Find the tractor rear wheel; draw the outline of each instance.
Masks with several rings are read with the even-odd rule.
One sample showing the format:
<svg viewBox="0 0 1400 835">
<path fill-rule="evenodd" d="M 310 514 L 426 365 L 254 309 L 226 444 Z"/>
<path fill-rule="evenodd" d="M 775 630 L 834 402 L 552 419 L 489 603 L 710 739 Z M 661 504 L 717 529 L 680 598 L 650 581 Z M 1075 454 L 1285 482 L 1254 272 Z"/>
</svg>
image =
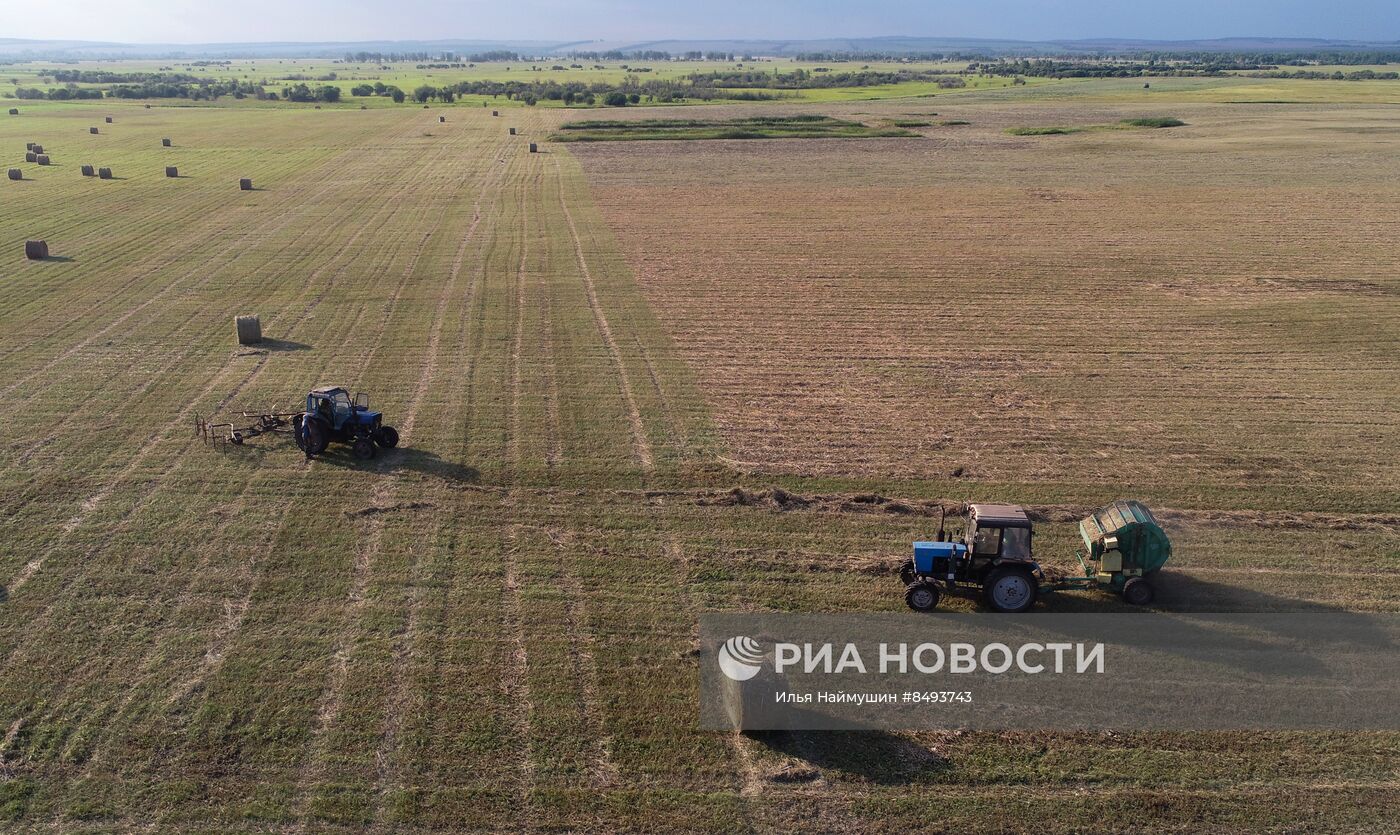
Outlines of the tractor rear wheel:
<svg viewBox="0 0 1400 835">
<path fill-rule="evenodd" d="M 988 577 L 984 588 L 987 603 L 996 611 L 1006 613 L 1017 613 L 1029 610 L 1034 604 L 1037 592 L 1037 586 L 1031 574 L 1024 569 L 1003 567 L 995 570 Z"/>
<path fill-rule="evenodd" d="M 372 459 L 376 453 L 374 443 L 367 437 L 359 437 L 353 442 L 352 449 L 353 454 L 358 458 L 364 460 Z"/>
<path fill-rule="evenodd" d="M 1155 596 L 1155 590 L 1149 581 L 1141 577 L 1135 577 L 1127 580 L 1123 586 L 1122 595 L 1124 600 L 1131 605 L 1138 606 L 1145 606 L 1150 604 Z"/>
<path fill-rule="evenodd" d="M 395 428 L 390 426 L 382 426 L 373 433 L 373 441 L 381 447 L 387 449 L 395 448 L 399 441 L 399 436 Z"/>
<path fill-rule="evenodd" d="M 310 457 L 324 452 L 330 441 L 330 428 L 323 419 L 314 416 L 303 420 L 300 446 Z"/>
<path fill-rule="evenodd" d="M 940 591 L 934 584 L 921 582 L 909 584 L 906 589 L 905 600 L 910 609 L 920 612 L 929 612 L 936 608 L 940 598 Z"/>
</svg>

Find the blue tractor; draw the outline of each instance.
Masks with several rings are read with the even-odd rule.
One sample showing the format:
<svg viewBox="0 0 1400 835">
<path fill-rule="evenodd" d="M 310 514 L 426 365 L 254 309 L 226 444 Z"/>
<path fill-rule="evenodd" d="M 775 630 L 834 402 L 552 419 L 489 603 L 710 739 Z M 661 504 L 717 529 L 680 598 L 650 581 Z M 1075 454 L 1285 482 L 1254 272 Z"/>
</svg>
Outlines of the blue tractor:
<svg viewBox="0 0 1400 835">
<path fill-rule="evenodd" d="M 1119 594 L 1131 605 L 1146 606 L 1154 600 L 1154 577 L 1171 556 L 1171 542 L 1149 509 L 1140 502 L 1119 500 L 1082 519 L 1079 529 L 1085 548 L 1075 552 L 1083 574 L 1050 577 L 1032 557 L 1033 522 L 1021 507 L 999 504 L 968 504 L 964 532 L 960 540 L 947 535 L 941 518 L 937 540 L 913 543 L 913 557 L 902 566 L 900 574 L 908 607 L 923 613 L 935 609 L 942 594 L 979 596 L 997 612 L 1022 612 L 1031 609 L 1038 597 L 1055 591 L 1099 589 Z"/>
<path fill-rule="evenodd" d="M 397 446 L 399 439 L 397 431 L 391 426 L 383 425 L 381 412 L 369 410 L 368 396 L 358 393 L 352 398 L 346 388 L 329 386 L 312 389 L 307 396 L 305 412 L 293 417 L 293 429 L 297 444 L 309 458 L 324 451 L 331 441 L 351 444 L 353 454 L 359 459 L 371 459 L 376 455 L 376 447 L 388 449 Z"/>
</svg>

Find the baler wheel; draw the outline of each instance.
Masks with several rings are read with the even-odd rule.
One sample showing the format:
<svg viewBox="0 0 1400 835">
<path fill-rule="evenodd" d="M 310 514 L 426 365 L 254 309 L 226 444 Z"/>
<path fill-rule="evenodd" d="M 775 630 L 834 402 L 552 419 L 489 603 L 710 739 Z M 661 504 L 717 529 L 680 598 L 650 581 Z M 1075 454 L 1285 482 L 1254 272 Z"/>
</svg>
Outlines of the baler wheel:
<svg viewBox="0 0 1400 835">
<path fill-rule="evenodd" d="M 1123 587 L 1122 594 L 1124 600 L 1131 605 L 1138 606 L 1145 606 L 1150 604 L 1155 596 L 1155 590 L 1149 581 L 1141 577 L 1134 577 L 1127 580 Z"/>
<path fill-rule="evenodd" d="M 987 603 L 996 611 L 1006 613 L 1017 613 L 1027 611 L 1034 605 L 1037 592 L 1037 584 L 1029 572 L 1021 568 L 1004 567 L 994 570 L 988 578 L 985 585 L 985 595 Z"/>
<path fill-rule="evenodd" d="M 908 585 L 905 596 L 906 602 L 910 609 L 920 612 L 928 612 L 935 609 L 940 599 L 940 593 L 937 587 L 930 583 L 913 583 Z"/>
<path fill-rule="evenodd" d="M 388 449 L 396 447 L 399 441 L 399 436 L 395 428 L 390 426 L 381 426 L 373 435 L 374 442 L 383 448 Z"/>
</svg>

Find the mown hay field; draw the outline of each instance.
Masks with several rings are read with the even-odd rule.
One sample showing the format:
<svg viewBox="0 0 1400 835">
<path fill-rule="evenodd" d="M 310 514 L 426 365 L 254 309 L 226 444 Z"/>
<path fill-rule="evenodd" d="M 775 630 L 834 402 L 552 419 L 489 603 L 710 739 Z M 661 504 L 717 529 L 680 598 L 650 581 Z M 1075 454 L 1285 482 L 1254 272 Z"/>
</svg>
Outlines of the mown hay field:
<svg viewBox="0 0 1400 835">
<path fill-rule="evenodd" d="M 1038 550 L 1069 555 L 1077 513 L 1110 497 L 1133 494 L 1160 508 L 1178 547 L 1157 610 L 1397 609 L 1395 365 L 1393 115 L 1386 109 L 1058 106 L 989 99 L 945 109 L 911 139 L 544 144 L 564 116 L 533 110 L 507 122 L 467 109 L 441 125 L 433 111 L 101 107 L 115 122 L 91 136 L 92 105 L 46 105 L 0 121 L 3 154 L 39 140 L 57 164 L 27 166 L 0 203 L 0 393 L 7 411 L 0 461 L 0 822 L 20 830 L 416 831 L 566 829 L 653 831 L 1228 829 L 1386 831 L 1398 776 L 1395 734 L 785 734 L 754 737 L 696 732 L 694 629 L 700 611 L 899 611 L 896 570 L 910 540 L 929 535 L 937 502 L 992 497 L 1029 504 L 1046 520 Z M 363 464 L 339 447 L 310 463 L 282 436 L 219 452 L 194 437 L 194 417 L 295 402 L 318 383 L 364 390 L 404 436 L 400 449 Z M 1179 115 L 1184 128 L 1013 138 L 1014 125 L 1107 123 L 1144 115 Z M 833 108 L 832 115 L 875 122 L 927 111 L 927 101 Z M 264 344 L 237 345 L 233 316 L 260 315 Z M 1108 597 L 1069 594 L 1053 605 L 1079 611 L 1124 608 Z M 815 497 L 806 510 L 783 510 L 772 486 Z M 46 238 L 55 258 L 25 262 L 24 239 Z M 79 176 L 80 163 L 114 168 L 110 182 Z"/>
</svg>

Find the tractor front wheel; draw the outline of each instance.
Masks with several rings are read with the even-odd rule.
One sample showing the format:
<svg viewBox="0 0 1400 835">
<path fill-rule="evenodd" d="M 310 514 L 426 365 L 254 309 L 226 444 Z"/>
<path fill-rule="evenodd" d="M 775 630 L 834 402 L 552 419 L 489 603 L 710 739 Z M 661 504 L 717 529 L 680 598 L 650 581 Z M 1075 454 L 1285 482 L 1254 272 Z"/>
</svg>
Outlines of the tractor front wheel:
<svg viewBox="0 0 1400 835">
<path fill-rule="evenodd" d="M 1028 571 L 1017 568 L 999 568 L 991 573 L 985 584 L 985 594 L 987 602 L 995 611 L 1006 613 L 1017 613 L 1029 610 L 1034 604 L 1037 592 L 1037 586 L 1033 577 Z"/>
<path fill-rule="evenodd" d="M 920 612 L 929 612 L 935 609 L 940 599 L 940 593 L 937 587 L 930 583 L 914 583 L 907 586 L 905 597 L 906 603 L 910 609 Z"/>
<path fill-rule="evenodd" d="M 1127 580 L 1123 587 L 1122 594 L 1124 600 L 1131 605 L 1138 606 L 1145 606 L 1150 604 L 1155 596 L 1155 590 L 1149 581 L 1141 577 L 1135 577 Z"/>
<path fill-rule="evenodd" d="M 913 583 L 917 577 L 916 569 L 913 560 L 907 560 L 902 565 L 900 569 L 900 577 L 901 581 L 906 587 Z"/>
<path fill-rule="evenodd" d="M 387 449 L 391 449 L 396 447 L 399 441 L 399 436 L 395 428 L 390 426 L 382 426 L 373 433 L 373 441 L 381 447 Z"/>
<path fill-rule="evenodd" d="M 376 455 L 374 443 L 367 437 L 360 437 L 353 442 L 352 449 L 353 454 L 358 458 L 364 460 L 372 459 Z"/>
</svg>

